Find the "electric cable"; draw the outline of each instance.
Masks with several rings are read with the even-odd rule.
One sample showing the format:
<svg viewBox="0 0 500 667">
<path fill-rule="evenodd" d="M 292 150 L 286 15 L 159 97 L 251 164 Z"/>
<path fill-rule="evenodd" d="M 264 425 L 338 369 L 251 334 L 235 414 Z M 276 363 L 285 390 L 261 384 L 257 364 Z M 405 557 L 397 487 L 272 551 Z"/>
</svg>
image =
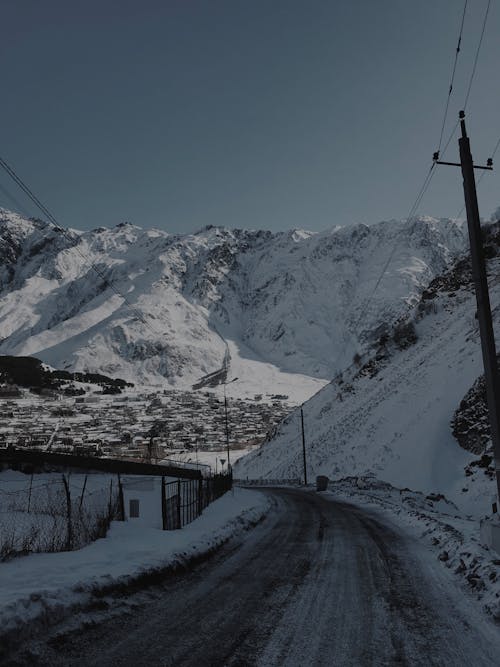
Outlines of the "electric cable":
<svg viewBox="0 0 500 667">
<path fill-rule="evenodd" d="M 468 0 L 465 0 L 461 21 L 459 34 L 452 71 L 451 79 L 446 102 L 445 107 L 441 129 L 438 145 L 438 152 L 440 151 L 449 107 L 450 100 L 452 95 L 455 76 L 462 38 Z"/>
<path fill-rule="evenodd" d="M 500 138 L 499 138 L 490 157 L 491 157 L 492 161 L 500 147 Z M 476 184 L 476 188 L 478 188 L 479 187 L 482 180 L 488 171 L 484 170 L 483 170 L 480 175 L 478 179 Z M 465 208 L 465 204 L 463 204 L 460 210 L 454 219 L 458 219 L 463 213 Z"/>
<path fill-rule="evenodd" d="M 468 0 L 465 0 L 461 18 L 460 27 L 450 83 L 442 121 L 437 153 L 435 153 L 435 159 L 431 166 L 417 195 L 406 219 L 406 227 L 413 223 L 419 207 L 432 181 L 435 171 L 436 159 L 440 152 L 444 134 L 451 96 L 453 91 L 455 77 L 457 68 L 458 58 L 461 48 L 462 39 Z M 354 326 L 354 330 L 357 330 L 362 319 L 370 306 L 374 296 L 380 285 L 393 259 L 399 244 L 400 233 L 396 237 L 393 247 L 379 275 L 371 292 L 368 296 L 363 307 L 360 312 L 360 315 Z M 488 6 L 483 25 L 480 41 L 476 53 L 473 70 L 469 84 L 469 92 L 472 85 L 472 81 L 475 73 L 478 57 L 484 33 L 491 0 L 488 0 Z M 443 150 L 443 156 L 446 151 L 459 125 L 457 120 L 451 132 Z M 346 344 L 341 353 L 345 353 Z"/>
<path fill-rule="evenodd" d="M 408 226 L 412 223 L 419 206 L 433 178 L 435 162 L 433 163 L 430 168 L 428 173 L 411 209 L 406 220 L 406 225 Z M 396 241 L 388 258 L 385 263 L 373 289 L 365 305 L 366 309 L 367 309 L 385 274 L 394 256 L 398 246 L 398 234 L 396 237 Z"/>
<path fill-rule="evenodd" d="M 467 91 L 463 107 L 464 112 L 465 111 L 469 98 L 475 74 L 479 56 L 482 44 L 491 4 L 491 0 L 488 0 L 487 6 L 483 22 L 482 29 L 479 42 L 476 51 L 473 67 Z"/>
<path fill-rule="evenodd" d="M 476 51 L 472 70 L 468 85 L 463 108 L 464 112 L 467 106 L 476 71 L 480 52 L 485 32 L 491 4 L 491 0 L 488 0 L 481 31 L 480 37 Z M 448 96 L 440 138 L 438 150 L 434 157 L 439 157 L 445 122 L 448 110 L 451 93 L 450 89 Z M 453 128 L 442 152 L 442 156 L 443 158 L 449 145 L 454 136 L 459 124 L 459 120 L 457 120 Z M 464 8 L 464 11 L 462 17 L 462 21 L 457 49 L 459 49 L 461 42 L 463 25 L 467 3 L 466 1 Z M 456 62 L 458 55 L 458 50 L 457 52 L 452 77 L 452 85 L 454 79 Z"/>
<path fill-rule="evenodd" d="M 68 230 L 61 226 L 55 217 L 50 211 L 36 196 L 8 163 L 0 156 L 0 165 L 21 189 L 38 209 L 46 216 L 56 231 L 62 234 L 84 261 L 101 279 L 107 287 L 111 289 L 114 293 L 122 299 L 132 313 L 156 336 L 161 336 L 161 333 L 155 330 L 147 321 L 142 313 L 131 303 L 127 297 L 110 282 L 104 273 L 78 246 L 78 237 L 71 235 Z"/>
<path fill-rule="evenodd" d="M 373 288 L 364 302 L 359 315 L 352 328 L 355 332 L 358 330 L 362 320 L 368 310 L 388 268 L 393 259 L 399 244 L 402 231 L 408 227 L 414 220 L 419 206 L 431 182 L 435 172 L 434 169 L 435 163 L 432 163 L 422 185 L 410 210 L 404 226 L 397 234 L 391 251 L 380 272 Z M 337 356 L 336 366 L 347 349 L 347 342 L 345 340 L 340 352 Z M 352 368 L 352 364 L 348 367 Z"/>
<path fill-rule="evenodd" d="M 441 157 L 445 157 L 444 156 L 451 142 L 454 137 L 457 130 L 459 126 L 459 120 L 457 120 L 452 130 L 446 143 L 444 148 L 441 153 Z"/>
</svg>

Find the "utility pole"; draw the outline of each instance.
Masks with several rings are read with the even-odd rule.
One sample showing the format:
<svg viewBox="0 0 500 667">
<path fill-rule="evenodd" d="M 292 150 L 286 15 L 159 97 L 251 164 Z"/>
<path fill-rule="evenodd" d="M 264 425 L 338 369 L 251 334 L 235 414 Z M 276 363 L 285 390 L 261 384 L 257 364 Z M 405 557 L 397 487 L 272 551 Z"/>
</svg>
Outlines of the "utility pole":
<svg viewBox="0 0 500 667">
<path fill-rule="evenodd" d="M 486 269 L 477 197 L 474 169 L 483 169 L 492 170 L 492 158 L 488 159 L 487 166 L 480 166 L 474 165 L 470 148 L 470 142 L 466 132 L 464 111 L 460 111 L 461 136 L 459 140 L 460 164 L 442 162 L 438 161 L 438 153 L 434 157 L 436 162 L 440 164 L 449 164 L 462 167 L 463 183 L 471 254 L 472 272 L 475 288 L 481 343 L 485 377 L 487 400 L 496 474 L 498 499 L 500 500 L 500 385 L 490 303 Z"/>
<path fill-rule="evenodd" d="M 303 409 L 301 405 L 300 413 L 301 415 L 301 426 L 302 438 L 303 458 L 304 480 L 304 485 L 307 486 L 307 477 L 306 454 L 305 437 L 304 424 Z"/>
<path fill-rule="evenodd" d="M 229 437 L 228 416 L 227 403 L 226 390 L 226 386 L 224 383 L 224 398 L 225 420 L 225 430 L 226 440 L 227 456 L 228 472 L 230 468 L 230 460 Z"/>
<path fill-rule="evenodd" d="M 224 398 L 225 420 L 225 429 L 226 441 L 227 455 L 228 473 L 231 469 L 230 460 L 229 435 L 228 414 L 226 391 L 226 385 L 238 380 L 237 377 L 230 381 L 223 383 L 224 389 Z"/>
</svg>

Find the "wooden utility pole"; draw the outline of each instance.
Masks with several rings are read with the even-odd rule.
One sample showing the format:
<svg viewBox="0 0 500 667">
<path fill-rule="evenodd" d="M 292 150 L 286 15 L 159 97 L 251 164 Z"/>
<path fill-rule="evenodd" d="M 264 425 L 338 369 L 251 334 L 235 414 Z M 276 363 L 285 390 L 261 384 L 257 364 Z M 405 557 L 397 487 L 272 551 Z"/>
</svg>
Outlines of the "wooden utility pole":
<svg viewBox="0 0 500 667">
<path fill-rule="evenodd" d="M 229 437 L 228 413 L 227 405 L 226 389 L 224 384 L 224 398 L 225 420 L 225 429 L 226 441 L 227 455 L 228 471 L 230 468 L 230 460 Z"/>
<path fill-rule="evenodd" d="M 301 426 L 302 438 L 303 458 L 304 480 L 304 485 L 307 486 L 307 476 L 306 453 L 305 438 L 304 423 L 303 410 L 302 406 L 300 411 L 301 417 Z"/>
<path fill-rule="evenodd" d="M 474 169 L 492 169 L 492 160 L 488 159 L 487 166 L 474 166 L 470 148 L 470 144 L 465 125 L 465 114 L 462 110 L 459 115 L 461 128 L 461 136 L 459 140 L 460 162 L 463 178 L 463 184 L 471 253 L 472 273 L 475 286 L 476 299 L 485 377 L 487 400 L 496 474 L 498 497 L 500 501 L 500 386 L 495 341 L 492 320 L 486 269 L 477 197 Z M 439 162 L 441 164 L 455 164 Z"/>
<path fill-rule="evenodd" d="M 228 411 L 227 399 L 226 394 L 226 385 L 234 382 L 238 380 L 237 377 L 227 382 L 223 382 L 224 392 L 224 399 L 225 421 L 225 427 L 226 443 L 227 453 L 228 473 L 231 469 L 230 457 L 229 434 Z"/>
</svg>

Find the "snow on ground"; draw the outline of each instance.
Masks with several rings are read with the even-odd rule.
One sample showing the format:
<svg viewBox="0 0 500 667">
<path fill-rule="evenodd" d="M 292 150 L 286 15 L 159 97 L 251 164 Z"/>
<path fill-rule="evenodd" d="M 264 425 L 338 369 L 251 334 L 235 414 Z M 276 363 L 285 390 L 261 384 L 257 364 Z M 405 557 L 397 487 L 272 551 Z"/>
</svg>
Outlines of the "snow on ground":
<svg viewBox="0 0 500 667">
<path fill-rule="evenodd" d="M 242 343 L 235 340 L 226 339 L 230 356 L 230 374 L 226 388 L 226 392 L 228 399 L 234 398 L 251 399 L 256 395 L 262 394 L 264 400 L 269 400 L 271 394 L 279 394 L 288 396 L 289 402 L 295 405 L 302 403 L 328 383 L 326 379 L 321 379 L 298 373 L 285 372 L 271 363 L 265 362 Z M 219 397 L 223 396 L 223 385 L 212 389 Z M 233 378 L 238 378 L 234 382 Z"/>
<path fill-rule="evenodd" d="M 408 487 L 425 492 L 443 493 L 460 507 L 464 513 L 482 516 L 490 511 L 492 495 L 496 492 L 494 481 L 485 475 L 466 477 L 464 469 L 476 456 L 460 448 L 452 433 L 450 422 L 464 395 L 483 371 L 474 293 L 471 285 L 438 293 L 426 315 L 416 322 L 417 341 L 403 349 L 394 349 L 369 372 L 353 365 L 341 384 L 334 380 L 304 404 L 303 411 L 309 476 L 324 474 L 333 479 L 372 473 L 397 487 Z M 273 437 L 262 448 L 239 460 L 235 467 L 235 476 L 242 479 L 251 478 L 288 479 L 302 476 L 302 447 L 300 410 L 295 410 L 278 427 Z M 490 292 L 497 330 L 500 316 L 500 280 L 500 262 L 498 258 L 491 262 Z"/>
<path fill-rule="evenodd" d="M 172 457 L 177 461 L 191 464 L 194 466 L 210 466 L 212 473 L 223 472 L 226 468 L 227 458 L 227 449 L 217 450 L 200 450 L 196 452 L 191 451 L 187 452 L 172 451 Z M 230 449 L 230 460 L 232 466 L 235 462 L 257 448 L 253 446 L 240 449 Z"/>
<path fill-rule="evenodd" d="M 92 603 L 93 593 L 104 587 L 111 587 L 134 579 L 149 570 L 160 570 L 188 563 L 193 558 L 199 557 L 220 545 L 236 533 L 256 523 L 268 511 L 269 501 L 263 494 L 236 488 L 207 507 L 201 516 L 181 530 L 163 531 L 149 526 L 142 521 L 113 522 L 107 536 L 77 551 L 46 554 L 33 554 L 0 564 L 0 625 L 3 633 L 10 633 L 24 623 L 55 614 L 60 616 L 65 608 L 83 608 Z"/>
<path fill-rule="evenodd" d="M 67 540 L 71 539 L 73 548 L 77 548 L 89 543 L 101 533 L 103 522 L 106 526 L 114 514 L 118 499 L 118 486 L 116 477 L 108 474 L 79 474 L 43 473 L 31 475 L 9 469 L 0 472 L 0 563 L 24 553 L 53 552 L 66 548 Z M 70 530 L 67 517 L 67 500 L 66 489 L 69 494 L 72 509 Z"/>
<path fill-rule="evenodd" d="M 347 478 L 330 484 L 324 495 L 336 500 L 343 500 L 383 514 L 384 520 L 409 533 L 427 547 L 426 551 L 431 559 L 439 560 L 443 566 L 449 570 L 452 581 L 466 589 L 475 599 L 484 611 L 500 623 L 500 554 L 481 544 L 480 533 L 480 522 L 476 517 L 464 516 L 454 504 L 440 495 L 427 495 L 407 489 L 400 489 L 379 481 L 372 477 Z"/>
</svg>

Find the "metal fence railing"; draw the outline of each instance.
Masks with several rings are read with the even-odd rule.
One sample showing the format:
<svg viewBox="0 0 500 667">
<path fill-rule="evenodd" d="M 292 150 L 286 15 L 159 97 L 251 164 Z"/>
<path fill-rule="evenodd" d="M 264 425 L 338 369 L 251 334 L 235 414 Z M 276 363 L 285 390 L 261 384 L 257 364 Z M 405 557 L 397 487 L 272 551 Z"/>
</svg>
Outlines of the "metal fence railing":
<svg viewBox="0 0 500 667">
<path fill-rule="evenodd" d="M 232 488 L 232 477 L 230 473 L 217 475 L 207 478 L 196 480 L 180 480 L 167 483 L 163 477 L 162 482 L 162 521 L 164 530 L 172 530 L 181 528 L 198 517 L 208 505 Z"/>
<path fill-rule="evenodd" d="M 250 479 L 235 479 L 234 484 L 238 486 L 300 486 L 304 483 L 300 478 L 280 479 L 266 479 L 264 478 Z"/>
</svg>

